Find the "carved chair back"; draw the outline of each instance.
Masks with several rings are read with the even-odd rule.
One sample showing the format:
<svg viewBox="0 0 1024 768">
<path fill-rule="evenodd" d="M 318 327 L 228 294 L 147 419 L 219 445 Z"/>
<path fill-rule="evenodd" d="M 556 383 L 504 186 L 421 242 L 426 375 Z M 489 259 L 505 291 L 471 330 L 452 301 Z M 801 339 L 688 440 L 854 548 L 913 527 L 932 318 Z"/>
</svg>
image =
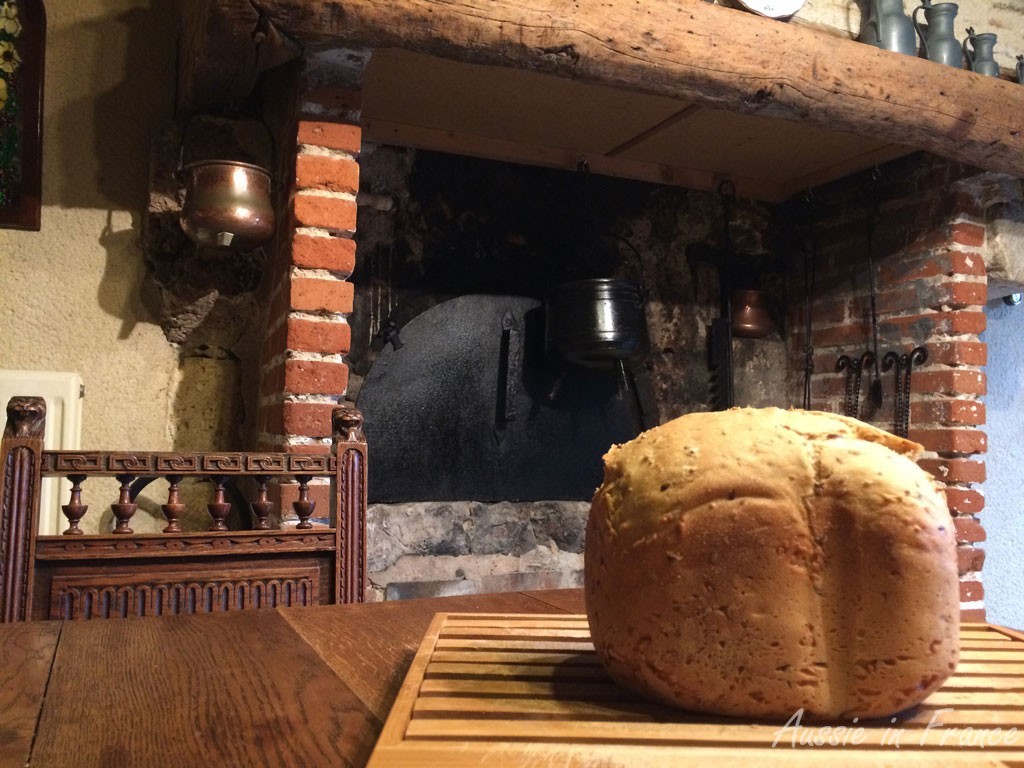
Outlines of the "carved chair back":
<svg viewBox="0 0 1024 768">
<path fill-rule="evenodd" d="M 107 618 L 254 609 L 273 606 L 358 602 L 363 599 L 365 572 L 366 455 L 361 414 L 353 408 L 337 407 L 332 415 L 333 437 L 330 453 L 49 451 L 43 448 L 45 401 L 34 396 L 11 399 L 0 449 L 0 622 L 46 619 Z M 68 525 L 60 535 L 38 535 L 41 480 L 47 476 L 65 476 L 71 483 L 70 497 L 62 509 Z M 91 507 L 82 500 L 90 478 L 115 477 L 120 488 L 109 504 L 113 522 L 108 533 L 84 533 L 80 525 Z M 208 531 L 184 531 L 180 520 L 186 509 L 180 489 L 186 478 L 207 479 L 214 485 L 213 499 L 205 505 L 210 519 Z M 166 483 L 167 501 L 159 506 L 167 522 L 161 533 L 135 533 L 132 527 L 140 487 L 155 481 Z M 273 482 L 296 482 L 298 490 L 291 517 L 274 508 L 270 491 Z M 231 495 L 242 478 L 255 487 L 254 498 L 240 510 Z M 252 519 L 249 530 L 228 530 L 227 521 L 233 509 Z M 329 487 L 329 509 L 321 523 L 314 495 Z"/>
</svg>

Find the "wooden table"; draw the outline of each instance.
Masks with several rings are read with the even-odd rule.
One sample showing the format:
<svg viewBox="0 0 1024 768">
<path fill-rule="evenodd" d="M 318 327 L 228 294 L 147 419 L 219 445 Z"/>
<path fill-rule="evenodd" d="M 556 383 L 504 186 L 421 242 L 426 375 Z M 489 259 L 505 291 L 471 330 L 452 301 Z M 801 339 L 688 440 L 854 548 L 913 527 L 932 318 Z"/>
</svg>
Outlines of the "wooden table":
<svg viewBox="0 0 1024 768">
<path fill-rule="evenodd" d="M 1024 766 L 1024 634 L 978 623 L 961 626 L 961 661 L 956 675 L 919 707 L 891 721 L 863 722 L 863 740 L 851 747 L 812 743 L 818 728 L 797 728 L 777 746 L 780 726 L 662 710 L 612 685 L 597 663 L 588 635 L 581 590 L 558 590 L 183 617 L 0 625 L 0 768 L 199 766 L 206 768 L 245 766 L 365 766 L 391 712 L 373 763 L 384 768 L 514 765 L 549 766 L 615 766 L 714 765 L 729 768 L 815 766 Z M 982 748 L 956 742 L 971 735 L 995 738 Z M 928 725 L 941 713 L 941 729 Z"/>
<path fill-rule="evenodd" d="M 581 590 L 542 591 L 197 616 L 82 622 L 42 622 L 0 625 L 0 767 L 105 766 L 131 768 L 199 765 L 210 768 L 242 766 L 362 766 L 366 762 L 418 646 L 437 612 L 578 613 L 584 610 Z"/>
</svg>

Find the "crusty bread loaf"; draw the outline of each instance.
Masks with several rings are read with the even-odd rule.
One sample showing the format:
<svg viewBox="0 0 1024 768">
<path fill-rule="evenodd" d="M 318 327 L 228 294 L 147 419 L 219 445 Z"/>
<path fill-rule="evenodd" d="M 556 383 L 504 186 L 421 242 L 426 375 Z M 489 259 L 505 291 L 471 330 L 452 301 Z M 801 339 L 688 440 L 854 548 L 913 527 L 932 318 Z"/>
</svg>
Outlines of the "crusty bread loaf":
<svg viewBox="0 0 1024 768">
<path fill-rule="evenodd" d="M 931 477 L 913 462 L 921 446 L 852 419 L 824 413 L 770 408 L 687 414 L 606 453 L 604 482 L 593 498 L 585 548 L 585 591 L 591 631 L 600 659 L 613 679 L 647 697 L 682 708 L 721 714 L 776 718 L 804 710 L 806 717 L 881 717 L 919 703 L 953 673 L 958 659 L 959 593 L 953 526 L 944 499 Z"/>
</svg>

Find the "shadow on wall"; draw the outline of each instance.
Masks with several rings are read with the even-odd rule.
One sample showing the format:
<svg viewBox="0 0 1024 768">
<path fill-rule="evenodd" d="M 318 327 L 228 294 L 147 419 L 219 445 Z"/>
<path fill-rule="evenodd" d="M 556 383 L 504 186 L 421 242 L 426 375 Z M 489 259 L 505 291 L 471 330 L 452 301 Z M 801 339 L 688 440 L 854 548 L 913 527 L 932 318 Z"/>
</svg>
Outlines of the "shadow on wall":
<svg viewBox="0 0 1024 768">
<path fill-rule="evenodd" d="M 157 319 L 150 308 L 158 306 L 152 282 L 147 280 L 144 260 L 138 246 L 136 232 L 127 214 L 118 214 L 117 219 L 125 219 L 124 228 L 117 229 L 114 211 L 107 211 L 107 222 L 100 235 L 99 242 L 106 252 L 105 268 L 97 291 L 97 303 L 103 311 L 121 320 L 121 325 L 117 335 L 118 340 L 128 339 L 138 322 L 156 323 Z"/>
<path fill-rule="evenodd" d="M 141 5 L 119 14 L 94 12 L 94 18 L 70 23 L 60 18 L 61 10 L 52 9 L 48 42 L 47 91 L 60 91 L 61 110 L 44 116 L 48 153 L 44 162 L 47 202 L 67 208 L 122 209 L 140 213 L 145 209 L 148 184 L 150 143 L 158 125 L 173 116 L 179 3 L 151 0 L 148 7 Z"/>
<path fill-rule="evenodd" d="M 266 326 L 266 309 L 252 293 L 230 295 L 211 290 L 208 311 L 189 316 L 192 324 L 182 330 L 184 336 L 178 341 L 179 361 L 178 377 L 170 418 L 175 427 L 172 443 L 175 451 L 250 450 L 257 440 L 255 416 L 258 408 L 258 387 L 246 384 L 260 381 L 259 349 Z"/>
</svg>

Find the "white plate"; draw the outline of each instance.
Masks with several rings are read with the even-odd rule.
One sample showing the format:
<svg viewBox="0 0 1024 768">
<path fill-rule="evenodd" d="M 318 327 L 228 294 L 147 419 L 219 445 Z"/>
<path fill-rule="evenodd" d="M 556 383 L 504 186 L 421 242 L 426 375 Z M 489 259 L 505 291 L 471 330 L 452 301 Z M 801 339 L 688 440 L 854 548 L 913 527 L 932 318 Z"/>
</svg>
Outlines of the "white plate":
<svg viewBox="0 0 1024 768">
<path fill-rule="evenodd" d="M 738 0 L 739 4 L 749 10 L 762 15 L 773 18 L 778 18 L 791 16 L 799 10 L 804 4 L 806 0 Z"/>
</svg>

